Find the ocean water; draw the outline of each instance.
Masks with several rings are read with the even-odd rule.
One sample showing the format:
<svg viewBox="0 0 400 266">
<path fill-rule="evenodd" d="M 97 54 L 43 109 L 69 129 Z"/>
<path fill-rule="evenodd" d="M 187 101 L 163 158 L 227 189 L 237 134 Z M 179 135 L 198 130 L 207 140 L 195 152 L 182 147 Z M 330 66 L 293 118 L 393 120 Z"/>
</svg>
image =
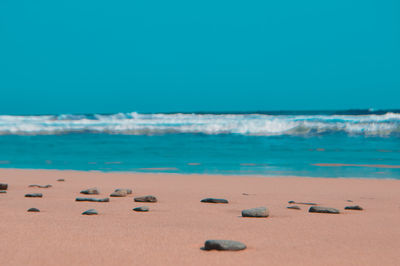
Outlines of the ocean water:
<svg viewBox="0 0 400 266">
<path fill-rule="evenodd" d="M 146 114 L 136 113 L 67 115 L 34 115 L 24 116 L 0 115 L 0 168 L 64 169 L 112 171 L 193 173 L 278 176 L 345 177 L 386 178 L 400 179 L 400 110 L 353 110 L 349 111 L 315 111 L 232 113 L 164 113 Z"/>
</svg>

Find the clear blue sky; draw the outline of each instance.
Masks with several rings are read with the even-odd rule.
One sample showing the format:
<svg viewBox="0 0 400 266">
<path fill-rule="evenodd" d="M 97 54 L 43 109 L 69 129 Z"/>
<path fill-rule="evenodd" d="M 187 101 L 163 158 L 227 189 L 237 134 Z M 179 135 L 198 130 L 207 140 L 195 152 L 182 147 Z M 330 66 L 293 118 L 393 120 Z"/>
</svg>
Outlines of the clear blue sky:
<svg viewBox="0 0 400 266">
<path fill-rule="evenodd" d="M 106 113 L 136 111 L 150 112 L 167 111 L 281 110 L 306 109 L 400 108 L 400 0 L 346 0 L 324 1 L 319 0 L 253 1 L 146 1 L 122 0 L 118 1 L 92 0 L 0 0 L 0 114 L 52 113 Z"/>
</svg>

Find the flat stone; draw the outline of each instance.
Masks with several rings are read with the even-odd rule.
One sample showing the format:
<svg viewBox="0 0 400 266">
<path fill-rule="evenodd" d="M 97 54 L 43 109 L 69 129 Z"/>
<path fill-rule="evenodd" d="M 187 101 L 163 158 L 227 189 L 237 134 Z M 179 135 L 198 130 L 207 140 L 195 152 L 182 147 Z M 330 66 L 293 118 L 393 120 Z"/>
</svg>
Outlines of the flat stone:
<svg viewBox="0 0 400 266">
<path fill-rule="evenodd" d="M 363 210 L 363 208 L 357 205 L 353 206 L 347 206 L 343 209 L 348 210 Z"/>
<path fill-rule="evenodd" d="M 42 185 L 32 184 L 34 185 L 29 185 L 29 187 L 45 188 L 49 188 L 53 186 L 48 184 L 49 185 Z"/>
<path fill-rule="evenodd" d="M 109 198 L 105 198 L 99 199 L 95 198 L 91 198 L 77 197 L 75 201 L 81 201 L 96 202 L 109 202 Z"/>
<path fill-rule="evenodd" d="M 354 202 L 351 200 L 345 200 L 348 202 Z"/>
<path fill-rule="evenodd" d="M 157 202 L 157 198 L 155 196 L 149 195 L 147 196 L 138 197 L 134 198 L 135 203 L 136 202 Z"/>
<path fill-rule="evenodd" d="M 240 242 L 231 240 L 207 240 L 204 245 L 204 249 L 207 250 L 212 250 L 231 251 L 237 251 L 246 249 L 246 245 Z"/>
<path fill-rule="evenodd" d="M 317 205 L 319 204 L 315 203 L 301 202 L 290 201 L 287 203 L 291 204 L 295 204 L 308 205 Z"/>
<path fill-rule="evenodd" d="M 97 210 L 93 209 L 90 209 L 82 213 L 82 215 L 98 215 L 98 214 Z"/>
<path fill-rule="evenodd" d="M 8 184 L 2 183 L 0 183 L 0 190 L 7 190 L 8 188 Z"/>
<path fill-rule="evenodd" d="M 116 191 L 110 194 L 110 197 L 125 197 L 127 196 L 127 192 L 123 190 L 119 190 L 121 191 Z"/>
<path fill-rule="evenodd" d="M 206 203 L 221 203 L 225 204 L 229 203 L 228 200 L 224 199 L 212 198 L 204 198 L 206 199 L 202 199 L 201 202 Z"/>
<path fill-rule="evenodd" d="M 6 193 L 8 192 L 4 190 L 0 190 L 0 193 Z"/>
<path fill-rule="evenodd" d="M 29 194 L 25 194 L 25 197 L 43 197 L 42 193 L 31 193 Z"/>
<path fill-rule="evenodd" d="M 293 209 L 298 210 L 302 209 L 300 207 L 296 205 L 291 205 L 293 206 L 287 206 L 288 209 Z"/>
<path fill-rule="evenodd" d="M 40 210 L 36 208 L 31 208 L 26 211 L 30 212 L 40 212 Z"/>
<path fill-rule="evenodd" d="M 247 209 L 243 210 L 242 213 L 242 217 L 268 217 L 269 215 L 269 210 L 265 207 L 256 207 L 258 208 Z"/>
<path fill-rule="evenodd" d="M 84 190 L 80 191 L 81 194 L 87 194 L 96 195 L 100 194 L 99 190 L 96 188 L 91 188 Z"/>
<path fill-rule="evenodd" d="M 116 191 L 114 192 L 125 191 L 127 195 L 132 194 L 132 189 L 124 188 L 119 188 L 114 190 Z"/>
<path fill-rule="evenodd" d="M 338 210 L 334 208 L 326 207 L 316 206 L 312 206 L 311 208 L 310 206 L 309 212 L 319 213 L 323 213 L 338 214 L 340 213 L 339 210 Z"/>
<path fill-rule="evenodd" d="M 148 212 L 149 211 L 149 207 L 145 206 L 140 206 L 142 207 L 137 207 L 133 209 L 134 211 L 139 212 Z"/>
<path fill-rule="evenodd" d="M 62 178 L 61 178 L 56 180 L 59 182 L 64 182 L 66 180 Z"/>
</svg>

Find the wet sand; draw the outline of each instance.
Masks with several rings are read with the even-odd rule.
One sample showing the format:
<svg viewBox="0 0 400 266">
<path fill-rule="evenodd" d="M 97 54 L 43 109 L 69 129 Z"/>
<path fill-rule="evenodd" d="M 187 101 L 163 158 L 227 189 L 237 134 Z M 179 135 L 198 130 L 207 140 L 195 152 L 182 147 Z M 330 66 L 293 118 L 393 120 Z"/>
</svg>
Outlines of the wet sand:
<svg viewBox="0 0 400 266">
<path fill-rule="evenodd" d="M 111 173 L 68 171 L 0 169 L 0 183 L 9 183 L 7 194 L 0 194 L 0 212 L 2 216 L 0 224 L 0 257 L 3 265 L 206 265 L 399 265 L 398 252 L 400 240 L 400 180 L 303 178 L 295 177 L 251 177 L 196 175 Z M 111 198 L 109 203 L 75 202 L 75 198 L 82 196 L 79 191 L 96 186 L 102 194 L 90 197 L 105 198 L 117 188 L 133 188 L 133 197 Z M 230 239 L 240 241 L 247 245 L 247 250 L 235 252 L 200 250 L 206 239 Z M 309 206 L 299 205 L 301 210 L 286 209 L 290 200 L 305 202 L 315 202 L 322 206 L 334 207 L 340 210 L 342 214 L 328 214 L 308 213 Z M 241 210 L 265 205 L 270 211 L 270 218 L 241 218 Z M 156 203 L 137 203 L 132 200 L 134 196 L 154 195 L 160 200 Z M 226 198 L 230 204 L 215 204 L 199 203 L 205 197 Z M 150 213 L 138 213 L 131 210 L 139 206 L 150 206 Z M 365 211 L 345 211 L 344 207 L 350 205 L 360 205 Z M 82 212 L 94 208 L 100 213 L 96 216 L 82 216 Z M 43 193 L 43 198 L 24 198 L 25 193 Z M 28 188 L 32 184 L 46 185 L 51 183 L 52 188 Z M 40 208 L 40 213 L 28 213 L 27 209 L 33 207 Z M 60 178 L 64 178 L 66 182 L 56 182 Z"/>
</svg>

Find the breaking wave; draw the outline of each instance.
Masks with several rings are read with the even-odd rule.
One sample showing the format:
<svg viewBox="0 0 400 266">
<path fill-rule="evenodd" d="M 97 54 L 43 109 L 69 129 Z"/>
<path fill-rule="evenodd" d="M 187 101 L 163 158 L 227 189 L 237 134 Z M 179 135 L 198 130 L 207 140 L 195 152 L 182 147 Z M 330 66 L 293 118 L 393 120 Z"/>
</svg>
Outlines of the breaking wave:
<svg viewBox="0 0 400 266">
<path fill-rule="evenodd" d="M 99 114 L 85 115 L 72 115 L 68 114 L 56 115 L 23 116 L 5 115 L 0 115 L 0 135 L 50 135 L 76 133 L 96 133 L 111 134 L 144 135 L 177 134 L 182 133 L 218 135 L 219 134 L 233 134 L 266 136 L 287 135 L 308 136 L 339 133 L 350 135 L 379 136 L 400 136 L 400 114 L 390 112 L 383 114 L 355 115 L 287 115 L 253 114 L 201 114 L 197 113 L 189 114 L 183 113 L 169 114 L 165 113 L 147 114 L 133 112 L 104 115 Z"/>
</svg>

